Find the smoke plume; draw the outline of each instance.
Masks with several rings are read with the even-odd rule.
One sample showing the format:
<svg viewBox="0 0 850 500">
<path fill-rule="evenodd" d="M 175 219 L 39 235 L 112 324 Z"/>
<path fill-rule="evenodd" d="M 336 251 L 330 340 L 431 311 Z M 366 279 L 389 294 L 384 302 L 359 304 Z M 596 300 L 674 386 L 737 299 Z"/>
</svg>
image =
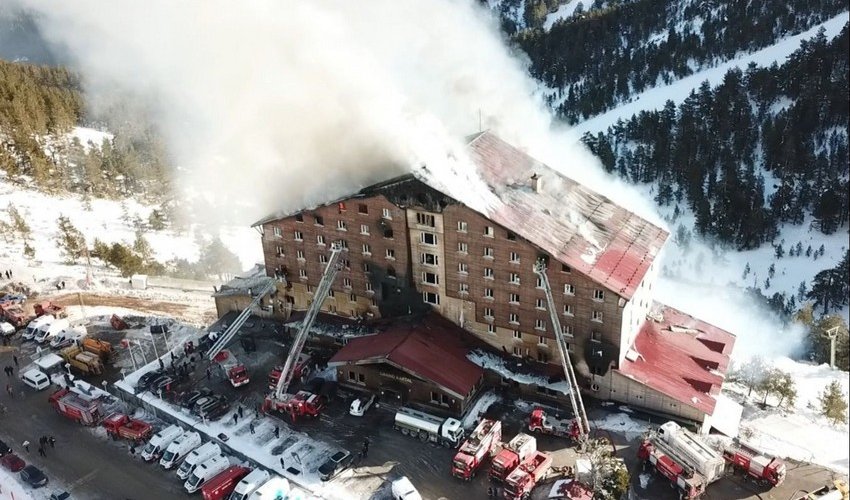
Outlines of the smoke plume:
<svg viewBox="0 0 850 500">
<path fill-rule="evenodd" d="M 175 2 L 164 0 L 133 2 L 18 0 L 37 12 L 41 31 L 71 58 L 94 102 L 119 91 L 144 104 L 160 128 L 178 167 L 178 178 L 183 199 L 192 201 L 195 217 L 246 225 L 269 213 L 292 210 L 330 200 L 423 163 L 438 170 L 447 158 L 463 158 L 462 137 L 487 128 L 543 161 L 656 223 L 664 225 L 650 200 L 602 171 L 598 162 L 568 131 L 556 126 L 539 98 L 539 85 L 527 75 L 523 60 L 508 49 L 492 16 L 472 0 L 400 0 L 281 2 L 262 0 L 240 2 L 217 0 Z M 690 303 L 692 315 L 708 309 Z"/>
</svg>

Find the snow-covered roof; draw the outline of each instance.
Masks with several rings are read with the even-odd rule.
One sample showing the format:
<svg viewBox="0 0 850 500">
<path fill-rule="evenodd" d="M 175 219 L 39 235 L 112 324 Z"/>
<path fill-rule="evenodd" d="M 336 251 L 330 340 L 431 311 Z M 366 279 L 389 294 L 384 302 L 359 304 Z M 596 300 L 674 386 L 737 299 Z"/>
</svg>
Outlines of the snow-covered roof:
<svg viewBox="0 0 850 500">
<path fill-rule="evenodd" d="M 520 384 L 542 387 L 565 394 L 569 394 L 569 387 L 566 381 L 562 380 L 553 383 L 549 382 L 547 378 L 539 374 L 539 370 L 533 369 L 529 364 L 524 370 L 520 365 L 520 361 L 512 359 L 507 360 L 495 354 L 479 349 L 475 349 L 466 355 L 469 360 L 482 368 L 492 370 L 502 377 L 516 382 Z"/>
<path fill-rule="evenodd" d="M 265 275 L 265 266 L 257 265 L 252 269 L 243 274 L 232 279 L 220 287 L 217 292 L 213 294 L 213 297 L 221 297 L 235 295 L 245 295 L 251 292 L 258 292 L 264 289 L 264 287 L 273 281 L 273 279 Z"/>
<path fill-rule="evenodd" d="M 424 165 L 413 169 L 412 174 L 388 181 L 395 182 L 413 178 L 463 204 L 535 245 L 555 259 L 588 276 L 602 286 L 628 299 L 632 296 L 668 237 L 667 232 L 575 181 L 563 175 L 489 132 L 485 131 L 470 137 L 466 149 L 469 162 L 450 156 L 440 165 Z M 256 222 L 255 226 L 278 220 L 292 214 L 275 214 Z M 347 197 L 368 195 L 384 182 Z M 536 190 L 532 185 L 532 176 L 538 181 Z"/>
</svg>

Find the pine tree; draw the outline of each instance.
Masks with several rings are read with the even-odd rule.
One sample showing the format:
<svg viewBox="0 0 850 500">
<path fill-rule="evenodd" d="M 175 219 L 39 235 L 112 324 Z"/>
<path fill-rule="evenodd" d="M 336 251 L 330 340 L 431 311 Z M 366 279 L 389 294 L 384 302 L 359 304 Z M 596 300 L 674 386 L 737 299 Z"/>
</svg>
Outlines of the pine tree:
<svg viewBox="0 0 850 500">
<path fill-rule="evenodd" d="M 13 204 L 10 202 L 7 207 L 7 211 L 11 220 L 14 231 L 21 239 L 26 240 L 31 236 L 31 229 L 24 218 Z"/>
<path fill-rule="evenodd" d="M 60 247 L 67 263 L 76 263 L 78 259 L 84 255 L 86 246 L 85 239 L 81 232 L 74 226 L 67 217 L 61 214 L 57 220 L 58 228 L 58 232 L 56 236 L 56 240 Z"/>
<path fill-rule="evenodd" d="M 749 274 L 751 271 L 751 270 L 749 262 L 747 262 L 744 269 L 742 277 L 742 279 L 746 279 Z"/>
<path fill-rule="evenodd" d="M 785 252 L 782 244 L 780 244 L 775 247 L 775 257 L 778 259 L 783 257 Z"/>
<path fill-rule="evenodd" d="M 766 373 L 772 367 L 766 363 L 762 357 L 757 355 L 751 358 L 743 364 L 737 367 L 730 372 L 730 379 L 745 386 L 748 390 L 748 397 L 752 396 L 752 392 L 758 388 L 764 378 Z"/>
<path fill-rule="evenodd" d="M 771 280 L 775 275 L 775 264 L 773 263 L 772 262 L 768 269 L 768 276 Z"/>
<path fill-rule="evenodd" d="M 847 409 L 848 405 L 845 393 L 844 394 L 838 381 L 833 380 L 819 396 L 820 411 L 822 415 L 832 422 L 834 425 L 847 423 Z"/>
<path fill-rule="evenodd" d="M 25 241 L 23 251 L 24 256 L 28 259 L 31 260 L 35 259 L 35 249 L 30 245 L 28 241 Z"/>
</svg>

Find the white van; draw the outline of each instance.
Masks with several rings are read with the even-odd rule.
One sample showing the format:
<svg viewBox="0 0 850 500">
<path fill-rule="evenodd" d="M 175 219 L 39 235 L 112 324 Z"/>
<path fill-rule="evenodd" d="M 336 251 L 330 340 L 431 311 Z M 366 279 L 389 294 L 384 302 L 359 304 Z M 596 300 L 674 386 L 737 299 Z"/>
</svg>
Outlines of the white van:
<svg viewBox="0 0 850 500">
<path fill-rule="evenodd" d="M 229 467 L 230 463 L 227 457 L 223 455 L 219 455 L 210 459 L 198 465 L 184 484 L 185 490 L 190 494 L 195 492 L 202 488 L 206 483 Z"/>
<path fill-rule="evenodd" d="M 177 471 L 177 475 L 180 479 L 185 480 L 189 477 L 197 466 L 209 459 L 222 454 L 222 452 L 217 443 L 209 442 L 190 452 L 187 457 L 180 466 Z"/>
<path fill-rule="evenodd" d="M 49 377 L 44 373 L 36 369 L 32 369 L 23 373 L 21 377 L 23 383 L 39 391 L 49 387 L 51 383 Z"/>
<path fill-rule="evenodd" d="M 9 323 L 4 321 L 0 321 L 0 335 L 7 337 L 15 334 L 16 330 L 14 326 Z"/>
<path fill-rule="evenodd" d="M 57 319 L 51 323 L 45 328 L 43 327 L 38 330 L 34 338 L 34 340 L 40 344 L 42 344 L 49 340 L 54 336 L 65 330 L 70 328 L 70 322 L 66 319 Z"/>
<path fill-rule="evenodd" d="M 160 465 L 166 469 L 171 469 L 186 458 L 194 449 L 201 445 L 201 438 L 199 433 L 191 431 L 186 431 L 168 446 L 160 461 Z"/>
<path fill-rule="evenodd" d="M 275 476 L 258 488 L 249 498 L 249 500 L 276 500 L 282 498 L 288 498 L 291 488 L 287 479 L 277 476 Z"/>
<path fill-rule="evenodd" d="M 65 347 L 72 345 L 72 344 L 81 342 L 83 338 L 87 336 L 87 328 L 83 325 L 78 325 L 63 329 L 63 330 L 50 338 L 50 346 L 54 348 Z"/>
<path fill-rule="evenodd" d="M 150 462 L 159 459 L 167 448 L 172 442 L 183 434 L 183 430 L 178 425 L 172 425 L 156 433 L 150 440 L 144 449 L 141 456 L 145 461 Z"/>
<path fill-rule="evenodd" d="M 242 479 L 236 486 L 229 498 L 229 500 L 248 500 L 250 495 L 262 485 L 269 481 L 270 475 L 267 471 L 260 469 L 255 469 Z"/>
<path fill-rule="evenodd" d="M 27 326 L 22 336 L 25 339 L 29 340 L 34 338 L 38 330 L 44 326 L 51 323 L 56 319 L 50 315 L 45 315 L 34 319 Z"/>
<path fill-rule="evenodd" d="M 406 476 L 404 476 L 391 483 L 392 498 L 395 500 L 422 500 L 421 495 Z"/>
</svg>

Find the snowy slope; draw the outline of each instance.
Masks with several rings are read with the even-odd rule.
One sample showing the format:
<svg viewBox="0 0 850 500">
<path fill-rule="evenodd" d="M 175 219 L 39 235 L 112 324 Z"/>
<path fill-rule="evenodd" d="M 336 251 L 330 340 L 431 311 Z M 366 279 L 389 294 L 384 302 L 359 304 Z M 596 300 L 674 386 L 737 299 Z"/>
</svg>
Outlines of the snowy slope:
<svg viewBox="0 0 850 500">
<path fill-rule="evenodd" d="M 683 102 L 691 91 L 698 88 L 702 82 L 707 80 L 712 86 L 722 82 L 723 77 L 728 70 L 736 67 L 745 70 L 751 62 L 763 67 L 769 66 L 775 62 L 780 64 L 799 47 L 801 41 L 814 37 L 822 27 L 825 31 L 825 35 L 829 40 L 837 35 L 850 18 L 849 12 L 845 12 L 800 34 L 785 38 L 775 44 L 758 51 L 722 63 L 716 66 L 681 79 L 669 85 L 655 87 L 632 97 L 628 103 L 575 125 L 572 130 L 578 137 L 587 132 L 594 133 L 605 130 L 621 119 L 629 119 L 640 111 L 662 109 L 667 101 L 671 100 L 677 104 Z"/>
<path fill-rule="evenodd" d="M 551 29 L 554 24 L 563 19 L 566 19 L 572 16 L 579 4 L 584 3 L 580 0 L 571 0 L 567 3 L 560 5 L 556 11 L 548 14 L 544 22 L 543 27 L 547 31 Z M 584 10 L 589 6 L 583 5 Z"/>
<path fill-rule="evenodd" d="M 69 135 L 72 139 L 77 139 L 84 148 L 89 149 L 89 142 L 98 147 L 100 147 L 104 140 L 112 141 L 114 137 L 112 134 L 85 127 L 75 127 Z"/>
</svg>

